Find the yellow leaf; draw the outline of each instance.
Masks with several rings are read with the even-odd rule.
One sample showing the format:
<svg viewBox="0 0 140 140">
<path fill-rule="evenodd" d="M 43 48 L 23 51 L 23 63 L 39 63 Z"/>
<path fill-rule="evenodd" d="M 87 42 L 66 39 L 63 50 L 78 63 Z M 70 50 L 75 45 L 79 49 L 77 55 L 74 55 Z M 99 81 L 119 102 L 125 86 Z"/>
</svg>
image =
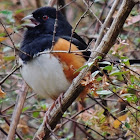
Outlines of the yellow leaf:
<svg viewBox="0 0 140 140">
<path fill-rule="evenodd" d="M 1 86 L 0 89 L 0 98 L 4 98 L 6 94 L 6 93 L 2 91 Z"/>
<path fill-rule="evenodd" d="M 125 121 L 127 117 L 127 115 L 126 114 L 122 116 L 118 117 L 118 120 L 117 119 L 114 121 L 113 126 L 114 126 L 114 128 L 118 128 L 121 125 L 121 122 L 120 121 Z M 119 122 L 118 120 L 120 120 Z"/>
<path fill-rule="evenodd" d="M 1 42 L 7 39 L 7 37 L 0 37 L 0 42 Z"/>
</svg>

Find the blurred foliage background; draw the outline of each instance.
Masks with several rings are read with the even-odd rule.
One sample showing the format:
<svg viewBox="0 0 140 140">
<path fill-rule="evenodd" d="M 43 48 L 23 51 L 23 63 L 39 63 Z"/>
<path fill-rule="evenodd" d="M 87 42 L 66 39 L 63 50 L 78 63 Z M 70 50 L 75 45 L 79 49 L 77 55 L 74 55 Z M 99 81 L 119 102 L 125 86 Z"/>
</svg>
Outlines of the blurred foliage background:
<svg viewBox="0 0 140 140">
<path fill-rule="evenodd" d="M 67 120 L 69 121 L 54 133 L 62 140 L 76 140 L 83 139 L 81 140 L 96 139 L 103 139 L 103 135 L 109 139 L 140 139 L 140 69 L 140 65 L 134 63 L 139 62 L 140 58 L 140 13 L 139 5 L 136 5 L 127 19 L 123 28 L 116 42 L 102 63 L 102 67 L 99 67 L 97 71 L 92 74 L 92 84 L 90 85 L 91 91 L 85 99 L 85 104 L 84 111 L 82 111 L 75 117 L 70 120 L 67 119 L 77 114 L 77 104 L 75 101 L 63 116 L 61 123 Z M 23 37 L 23 34 L 25 30 L 22 26 L 23 22 L 21 20 L 22 18 L 30 13 L 37 8 L 48 4 L 47 0 L 6 0 L 0 0 L 0 139 L 6 139 L 6 135 L 8 134 L 9 127 L 8 122 L 11 122 L 11 118 L 16 101 L 17 96 L 23 92 L 26 86 L 20 74 L 19 70 L 13 73 L 7 78 L 5 77 L 8 75 L 14 70 L 18 62 L 18 50 Z M 43 119 L 44 113 L 52 102 L 50 99 L 44 100 L 33 93 L 31 89 L 29 89 L 27 99 L 25 103 L 17 130 L 24 139 L 32 139 L 35 133 L 39 127 Z M 94 38 L 90 49 L 94 49 L 95 42 L 98 37 L 101 26 L 100 22 L 103 23 L 114 1 L 115 0 L 95 0 L 91 9 L 98 19 L 90 12 L 81 21 L 75 31 L 85 40 L 87 44 Z M 86 10 L 87 7 L 84 0 L 76 0 L 64 8 L 62 12 L 73 27 L 75 26 L 81 16 Z M 60 7 L 71 2 L 70 0 L 60 0 Z M 113 16 L 112 22 L 116 15 L 120 5 L 119 5 Z M 107 70 L 107 74 L 102 70 Z M 19 139 L 17 135 L 15 139 Z M 92 1 L 85 1 L 90 3 Z"/>
</svg>

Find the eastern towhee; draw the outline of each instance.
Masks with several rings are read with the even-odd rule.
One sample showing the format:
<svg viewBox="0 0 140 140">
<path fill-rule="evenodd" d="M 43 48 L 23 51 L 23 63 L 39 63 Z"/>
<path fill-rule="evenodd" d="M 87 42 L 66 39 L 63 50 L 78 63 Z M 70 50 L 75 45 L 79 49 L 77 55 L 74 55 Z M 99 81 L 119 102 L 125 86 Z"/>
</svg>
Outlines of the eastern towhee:
<svg viewBox="0 0 140 140">
<path fill-rule="evenodd" d="M 24 20 L 29 19 L 31 22 L 31 24 L 24 24 L 27 28 L 20 49 L 21 51 L 19 55 L 20 59 L 19 61 L 22 66 L 21 71 L 22 76 L 28 85 L 32 88 L 34 92 L 46 98 L 49 97 L 56 100 L 59 95 L 67 90 L 71 83 L 74 78 L 79 74 L 74 72 L 84 65 L 90 54 L 90 52 L 86 52 L 82 53 L 77 51 L 77 54 L 73 53 L 67 53 L 61 52 L 49 53 L 45 52 L 50 50 L 53 45 L 53 51 L 69 51 L 70 45 L 71 43 L 71 51 L 83 50 L 87 48 L 87 45 L 81 37 L 74 32 L 72 38 L 71 37 L 72 31 L 72 27 L 60 11 L 56 11 L 56 9 L 51 7 L 43 7 L 36 10 L 30 15 L 22 19 Z M 54 35 L 54 27 L 56 16 L 57 13 L 57 21 L 56 32 Z M 54 39 L 54 47 L 53 44 L 53 37 Z"/>
</svg>

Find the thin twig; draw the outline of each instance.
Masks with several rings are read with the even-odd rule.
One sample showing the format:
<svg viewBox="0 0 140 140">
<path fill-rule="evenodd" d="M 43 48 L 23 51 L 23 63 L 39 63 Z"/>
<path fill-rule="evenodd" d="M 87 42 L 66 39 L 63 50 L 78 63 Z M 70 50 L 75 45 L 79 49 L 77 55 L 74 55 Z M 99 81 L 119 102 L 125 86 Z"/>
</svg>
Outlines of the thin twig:
<svg viewBox="0 0 140 140">
<path fill-rule="evenodd" d="M 94 2 L 91 3 L 91 4 L 86 10 L 80 18 L 76 24 L 73 30 L 72 31 L 71 37 L 70 40 L 70 44 L 69 51 L 68 51 L 70 54 L 71 50 L 72 38 L 75 31 L 82 19 L 86 17 L 85 16 L 93 4 Z"/>
<path fill-rule="evenodd" d="M 109 13 L 105 19 L 105 20 L 102 26 L 101 27 L 101 28 L 98 39 L 97 40 L 94 47 L 96 49 L 99 44 L 101 41 L 101 40 L 103 37 L 105 29 L 108 25 L 116 9 L 118 5 L 120 0 L 115 0 L 115 1 L 112 6 Z"/>
<path fill-rule="evenodd" d="M 86 132 L 83 128 L 78 125 L 75 126 L 78 127 L 86 136 L 87 137 L 92 140 L 96 140 L 89 134 L 91 133 Z"/>
<path fill-rule="evenodd" d="M 15 106 L 15 104 L 13 104 L 11 105 L 5 109 L 1 111 L 3 113 Z M 36 93 L 34 93 L 32 94 L 25 99 L 27 100 L 36 95 Z"/>
<path fill-rule="evenodd" d="M 21 67 L 21 65 L 17 66 L 14 70 L 13 68 L 13 71 L 11 72 L 0 81 L 0 85 L 2 85 L 11 75 Z"/>
<path fill-rule="evenodd" d="M 23 140 L 22 136 L 20 136 L 20 135 L 16 130 L 15 133 L 18 137 L 20 140 Z M 10 125 L 10 123 L 6 117 L 3 117 L 3 118 L 8 125 L 9 127 Z M 3 115 L 1 111 L 0 110 L 0 115 Z"/>
<path fill-rule="evenodd" d="M 1 20 L 0 19 L 0 23 L 4 29 L 12 44 L 14 48 L 14 54 L 16 58 L 15 50 L 16 52 L 17 49 L 15 45 L 14 42 L 8 32 Z"/>
<path fill-rule="evenodd" d="M 89 9 L 89 10 L 97 20 L 102 26 L 102 23 L 98 17 L 97 18 L 96 14 L 93 14 L 95 13 L 91 10 L 93 9 Z M 83 0 L 85 4 L 88 8 L 90 7 L 88 3 L 87 4 L 86 0 Z M 94 2 L 93 1 L 93 3 L 94 3 Z"/>
<path fill-rule="evenodd" d="M 84 126 L 84 127 L 93 131 L 103 138 L 106 139 L 106 137 L 105 137 L 98 132 L 93 129 L 87 125 L 85 125 L 72 119 L 66 117 L 62 117 L 76 123 L 82 126 Z"/>
<path fill-rule="evenodd" d="M 130 111 L 131 115 L 135 118 L 138 123 L 140 124 L 140 122 L 137 118 L 128 107 L 125 107 L 129 110 L 127 111 Z"/>
<path fill-rule="evenodd" d="M 7 132 L 5 132 L 0 126 L 0 130 L 6 137 L 8 135 Z"/>
<path fill-rule="evenodd" d="M 71 4 L 77 0 L 74 0 L 70 1 L 70 2 L 66 4 L 62 7 L 59 8 L 60 11 Z"/>
<path fill-rule="evenodd" d="M 23 92 L 18 96 L 17 97 L 17 101 L 18 99 L 17 104 L 14 110 L 12 118 L 12 122 L 10 126 L 10 129 L 8 135 L 7 140 L 13 140 L 15 135 L 15 131 L 19 122 L 21 111 L 22 113 L 22 110 L 26 97 L 28 89 L 27 84 L 26 87 L 25 87 Z"/>
<path fill-rule="evenodd" d="M 119 121 L 121 124 L 125 126 L 125 124 L 116 117 L 111 113 L 110 113 L 106 107 L 99 102 L 93 97 L 89 94 L 86 95 L 93 100 L 98 104 L 105 110 L 109 113 L 109 115 L 113 117 L 114 119 Z M 136 133 L 130 128 L 128 128 L 129 130 L 140 138 L 140 136 Z"/>
<path fill-rule="evenodd" d="M 78 112 L 69 118 L 72 119 L 73 119 L 80 114 L 91 108 L 97 104 L 95 103 L 90 106 Z M 61 126 L 59 128 L 60 128 L 68 122 L 70 121 L 68 120 L 64 121 L 62 124 L 61 122 Z M 57 131 L 58 130 L 58 127 L 55 127 L 57 128 L 53 131 Z"/>
<path fill-rule="evenodd" d="M 127 69 L 128 69 L 136 74 L 140 76 L 140 74 L 132 69 L 125 65 L 115 61 L 106 60 L 104 61 L 108 61 L 114 64 L 118 64 L 126 68 Z"/>
<path fill-rule="evenodd" d="M 48 6 L 53 7 L 55 4 L 57 0 L 49 0 L 48 5 Z"/>
<path fill-rule="evenodd" d="M 52 51 L 54 47 L 55 43 L 55 41 L 56 29 L 58 25 L 58 0 L 57 1 L 57 5 L 56 12 L 56 16 L 55 20 L 53 33 L 52 46 L 50 51 Z"/>
<path fill-rule="evenodd" d="M 139 113 L 140 111 L 140 110 L 134 107 L 128 102 L 127 102 L 116 93 L 112 90 L 110 89 L 109 89 L 113 94 L 114 92 L 114 96 L 115 95 L 119 98 L 125 103 L 129 106 L 138 111 Z"/>
</svg>

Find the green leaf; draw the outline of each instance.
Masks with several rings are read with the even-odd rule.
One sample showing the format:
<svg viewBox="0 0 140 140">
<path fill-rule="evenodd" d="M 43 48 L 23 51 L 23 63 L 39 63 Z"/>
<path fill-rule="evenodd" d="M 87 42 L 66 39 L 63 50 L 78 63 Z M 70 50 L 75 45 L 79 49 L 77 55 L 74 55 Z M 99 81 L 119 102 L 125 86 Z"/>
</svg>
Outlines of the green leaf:
<svg viewBox="0 0 140 140">
<path fill-rule="evenodd" d="M 1 14 L 5 15 L 5 16 L 7 20 L 7 22 L 11 22 L 10 23 L 15 21 L 13 17 L 13 12 L 9 10 L 2 10 L 4 11 L 0 11 Z"/>
<path fill-rule="evenodd" d="M 130 102 L 132 101 L 132 96 L 128 97 L 127 96 L 127 101 Z"/>
<path fill-rule="evenodd" d="M 32 113 L 33 117 L 37 118 L 39 116 L 39 112 L 34 112 Z"/>
<path fill-rule="evenodd" d="M 134 95 L 133 97 L 133 101 L 136 103 L 138 100 L 137 96 Z"/>
<path fill-rule="evenodd" d="M 111 63 L 107 61 L 102 61 L 104 62 L 99 62 L 97 63 L 102 64 L 111 65 Z"/>
<path fill-rule="evenodd" d="M 15 56 L 4 56 L 4 60 L 6 61 L 10 61 L 15 60 Z"/>
<path fill-rule="evenodd" d="M 120 95 L 120 97 L 128 96 L 132 96 L 132 94 L 131 93 L 128 93 Z"/>
<path fill-rule="evenodd" d="M 15 15 L 16 14 L 26 11 L 28 9 L 19 9 L 15 11 Z"/>
<path fill-rule="evenodd" d="M 100 76 L 95 80 L 100 81 L 102 80 L 102 77 Z"/>
<path fill-rule="evenodd" d="M 102 59 L 102 57 L 100 56 L 98 56 L 94 59 Z"/>
<path fill-rule="evenodd" d="M 103 136 L 107 136 L 108 132 L 103 132 L 102 134 Z"/>
<path fill-rule="evenodd" d="M 28 107 L 24 107 L 22 110 L 22 112 L 24 112 L 30 108 L 31 107 L 26 106 Z"/>
<path fill-rule="evenodd" d="M 104 90 L 100 91 L 95 92 L 99 95 L 108 95 L 112 94 L 112 92 L 108 90 Z"/>
<path fill-rule="evenodd" d="M 41 108 L 44 110 L 46 110 L 46 104 L 41 104 Z"/>
<path fill-rule="evenodd" d="M 117 109 L 113 109 L 109 112 L 113 113 L 119 111 L 118 107 Z"/>
<path fill-rule="evenodd" d="M 6 33 L 0 33 L 0 37 L 2 37 L 6 35 Z"/>
<path fill-rule="evenodd" d="M 1 13 L 5 15 L 13 14 L 12 13 L 12 11 L 6 10 L 2 10 L 4 11 L 0 11 L 0 13 Z"/>
<path fill-rule="evenodd" d="M 88 65 L 84 65 L 84 66 L 79 68 L 79 69 L 74 72 L 74 74 L 81 71 L 83 69 L 87 67 L 88 67 Z"/>
<path fill-rule="evenodd" d="M 122 60 L 127 59 L 129 58 L 125 56 L 121 56 L 120 59 Z"/>
<path fill-rule="evenodd" d="M 100 71 L 96 71 L 92 73 L 92 77 L 94 78 Z"/>
<path fill-rule="evenodd" d="M 140 110 L 140 106 L 136 106 L 138 107 L 136 108 Z"/>
<path fill-rule="evenodd" d="M 129 59 L 122 62 L 124 63 L 124 64 L 128 66 L 130 66 L 130 64 Z"/>
<path fill-rule="evenodd" d="M 110 76 L 122 75 L 127 73 L 127 71 L 121 72 L 118 70 L 112 72 L 111 71 Z"/>
<path fill-rule="evenodd" d="M 112 66 L 106 66 L 102 69 L 111 71 L 113 69 Z"/>
<path fill-rule="evenodd" d="M 95 62 L 90 62 L 87 64 L 89 68 L 90 67 L 94 64 L 94 63 Z"/>
<path fill-rule="evenodd" d="M 125 123 L 125 127 L 129 129 L 130 129 L 130 124 L 126 122 Z"/>
</svg>

